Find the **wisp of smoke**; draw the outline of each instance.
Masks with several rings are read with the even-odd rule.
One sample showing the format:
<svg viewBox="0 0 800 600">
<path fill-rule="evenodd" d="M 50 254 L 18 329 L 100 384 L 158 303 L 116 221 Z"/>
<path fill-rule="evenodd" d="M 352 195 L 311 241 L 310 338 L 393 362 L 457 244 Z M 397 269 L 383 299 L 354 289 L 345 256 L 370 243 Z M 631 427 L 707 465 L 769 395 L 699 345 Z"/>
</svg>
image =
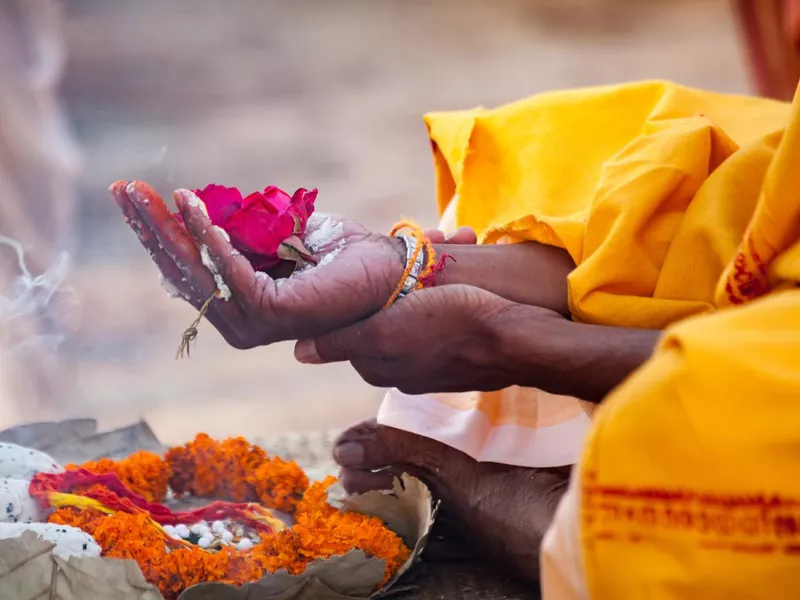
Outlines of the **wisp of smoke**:
<svg viewBox="0 0 800 600">
<path fill-rule="evenodd" d="M 17 358 L 35 349 L 44 347 L 54 352 L 63 341 L 64 337 L 60 330 L 58 315 L 54 314 L 59 308 L 52 305 L 53 296 L 57 293 L 66 293 L 74 296 L 74 290 L 63 286 L 69 269 L 69 255 L 65 252 L 60 253 L 51 267 L 45 272 L 37 276 L 33 276 L 25 263 L 24 250 L 19 242 L 6 236 L 0 235 L 0 243 L 13 249 L 16 254 L 19 275 L 12 280 L 7 290 L 0 290 L 0 346 L 6 358 Z M 20 339 L 14 339 L 9 333 L 15 322 L 27 318 L 34 318 L 38 323 L 37 332 L 29 332 Z"/>
</svg>

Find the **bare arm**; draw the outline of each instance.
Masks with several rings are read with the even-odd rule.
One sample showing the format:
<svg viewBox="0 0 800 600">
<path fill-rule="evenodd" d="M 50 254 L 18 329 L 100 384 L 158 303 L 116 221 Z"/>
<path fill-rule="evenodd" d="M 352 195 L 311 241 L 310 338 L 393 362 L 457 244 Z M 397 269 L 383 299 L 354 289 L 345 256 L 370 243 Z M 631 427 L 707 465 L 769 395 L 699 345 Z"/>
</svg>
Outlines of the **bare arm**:
<svg viewBox="0 0 800 600">
<path fill-rule="evenodd" d="M 550 310 L 511 302 L 494 294 L 470 286 L 449 285 L 415 292 L 392 307 L 352 326 L 312 339 L 298 342 L 295 353 L 300 362 L 315 364 L 348 360 L 368 383 L 380 387 L 396 387 L 408 394 L 496 390 L 515 385 L 535 388 L 597 402 L 648 359 L 661 332 L 589 325 L 575 323 Z"/>
<path fill-rule="evenodd" d="M 558 248 L 537 243 L 522 243 L 484 246 L 446 244 L 435 246 L 438 256 L 445 254 L 451 255 L 455 260 L 448 263 L 443 276 L 438 278 L 438 284 L 464 284 L 480 288 L 517 303 L 546 308 L 566 316 L 569 312 L 567 294 L 567 276 L 576 266 L 567 252 Z"/>
<path fill-rule="evenodd" d="M 649 358 L 660 336 L 660 331 L 599 326 L 571 322 L 553 315 L 549 317 L 535 307 L 515 305 L 488 322 L 498 350 L 497 368 L 507 371 L 505 377 L 519 385 L 537 387 L 554 393 L 577 397 L 593 402 L 599 402 L 615 387 Z"/>
</svg>

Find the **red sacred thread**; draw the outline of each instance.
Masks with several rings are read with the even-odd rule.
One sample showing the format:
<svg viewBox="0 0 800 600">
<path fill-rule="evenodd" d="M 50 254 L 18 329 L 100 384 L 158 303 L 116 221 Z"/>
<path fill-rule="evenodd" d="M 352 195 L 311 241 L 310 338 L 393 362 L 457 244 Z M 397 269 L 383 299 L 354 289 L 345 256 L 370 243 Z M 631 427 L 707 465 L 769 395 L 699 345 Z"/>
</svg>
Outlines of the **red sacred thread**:
<svg viewBox="0 0 800 600">
<path fill-rule="evenodd" d="M 441 274 L 444 278 L 445 274 L 444 272 L 446 265 L 448 259 L 453 261 L 454 263 L 458 261 L 451 255 L 444 252 L 431 269 L 429 273 L 425 274 L 420 277 L 420 284 L 424 287 L 433 287 L 437 285 L 437 276 Z"/>
</svg>

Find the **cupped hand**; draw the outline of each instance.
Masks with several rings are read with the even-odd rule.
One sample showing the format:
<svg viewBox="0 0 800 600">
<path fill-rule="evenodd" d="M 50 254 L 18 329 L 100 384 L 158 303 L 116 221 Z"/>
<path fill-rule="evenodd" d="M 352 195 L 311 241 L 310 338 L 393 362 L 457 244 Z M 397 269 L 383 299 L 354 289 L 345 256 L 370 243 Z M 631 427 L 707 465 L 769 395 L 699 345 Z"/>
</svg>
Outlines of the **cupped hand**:
<svg viewBox="0 0 800 600">
<path fill-rule="evenodd" d="M 463 285 L 449 285 L 417 291 L 397 302 L 392 307 L 356 324 L 318 337 L 299 341 L 294 349 L 297 361 L 309 364 L 349 361 L 366 382 L 377 387 L 394 387 L 405 393 L 414 394 L 441 392 L 492 391 L 516 384 L 519 374 L 509 369 L 498 346 L 500 341 L 498 324 L 509 325 L 505 315 L 519 305 L 482 289 Z M 526 307 L 526 319 L 541 322 L 543 337 L 551 325 L 567 322 L 562 316 L 544 308 Z"/>
<path fill-rule="evenodd" d="M 403 241 L 368 232 L 357 221 L 316 214 L 309 222 L 305 239 L 320 264 L 295 273 L 285 279 L 276 279 L 262 272 L 255 272 L 246 258 L 233 249 L 225 232 L 211 223 L 199 198 L 190 190 L 177 190 L 173 196 L 186 226 L 181 225 L 171 214 L 164 202 L 152 188 L 143 182 L 117 182 L 109 189 L 126 220 L 161 271 L 166 287 L 198 309 L 219 290 L 223 292 L 208 305 L 207 318 L 233 347 L 243 349 L 285 340 L 315 336 L 356 322 L 380 310 L 398 283 L 406 263 L 405 249 Z M 308 243 L 314 237 L 317 243 Z"/>
</svg>

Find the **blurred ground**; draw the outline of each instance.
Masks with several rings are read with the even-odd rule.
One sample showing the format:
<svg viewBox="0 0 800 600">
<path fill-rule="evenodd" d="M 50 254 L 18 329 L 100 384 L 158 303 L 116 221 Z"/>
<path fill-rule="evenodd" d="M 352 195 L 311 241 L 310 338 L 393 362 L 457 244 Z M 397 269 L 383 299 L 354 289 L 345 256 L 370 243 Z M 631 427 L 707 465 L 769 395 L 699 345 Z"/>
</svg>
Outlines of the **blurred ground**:
<svg viewBox="0 0 800 600">
<path fill-rule="evenodd" d="M 497 104 L 549 89 L 661 77 L 725 92 L 749 91 L 727 0 L 470 0 L 426 2 L 419 0 L 240 0 L 235 3 L 206 0 L 140 0 L 126 3 L 97 0 L 70 0 L 67 32 L 70 57 L 64 90 L 68 110 L 86 157 L 74 282 L 82 302 L 80 327 L 63 351 L 73 366 L 74 390 L 60 415 L 92 415 L 110 427 L 145 415 L 163 441 L 176 442 L 202 429 L 214 435 L 235 434 L 258 435 L 290 430 L 331 429 L 373 415 L 382 393 L 363 384 L 346 366 L 302 367 L 294 363 L 288 344 L 246 352 L 229 349 L 209 326 L 202 327 L 193 360 L 172 360 L 181 331 L 193 319 L 193 311 L 163 294 L 155 270 L 107 196 L 106 188 L 115 179 L 146 179 L 166 194 L 175 187 L 198 187 L 214 181 L 252 191 L 272 183 L 286 188 L 319 187 L 321 210 L 346 213 L 381 231 L 403 214 L 434 224 L 432 167 L 421 116 L 425 111 Z"/>
</svg>

